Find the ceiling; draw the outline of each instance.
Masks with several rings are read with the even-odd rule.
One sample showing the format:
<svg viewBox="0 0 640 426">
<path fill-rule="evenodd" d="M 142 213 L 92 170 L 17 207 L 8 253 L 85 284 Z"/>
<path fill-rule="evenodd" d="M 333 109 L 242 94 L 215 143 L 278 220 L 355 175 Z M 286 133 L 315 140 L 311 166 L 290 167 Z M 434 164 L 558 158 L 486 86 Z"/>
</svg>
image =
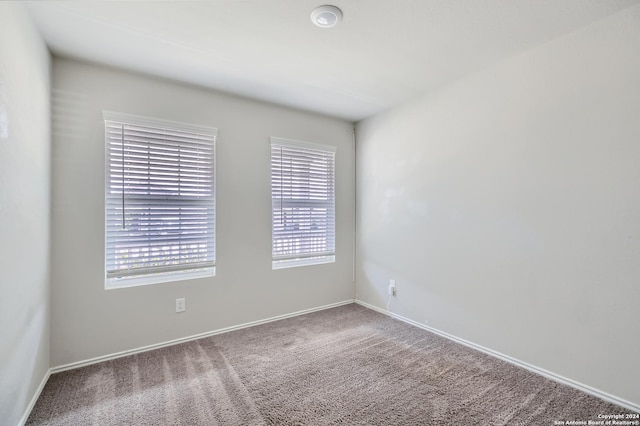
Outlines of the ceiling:
<svg viewBox="0 0 640 426">
<path fill-rule="evenodd" d="M 342 9 L 344 18 L 341 24 L 331 29 L 317 28 L 310 20 L 310 12 L 324 0 L 215 0 L 211 1 L 28 1 L 33 18 L 52 52 L 56 55 L 81 59 L 216 89 L 248 97 L 356 121 L 438 88 L 482 68 L 580 28 L 639 2 L 635 0 L 328 0 Z"/>
</svg>

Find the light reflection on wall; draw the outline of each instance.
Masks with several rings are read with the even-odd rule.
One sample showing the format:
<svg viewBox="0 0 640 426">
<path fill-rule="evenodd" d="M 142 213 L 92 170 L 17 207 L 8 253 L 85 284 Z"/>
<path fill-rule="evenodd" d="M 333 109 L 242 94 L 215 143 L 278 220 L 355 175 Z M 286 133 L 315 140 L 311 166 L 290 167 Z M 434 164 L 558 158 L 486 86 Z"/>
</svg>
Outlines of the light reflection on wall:
<svg viewBox="0 0 640 426">
<path fill-rule="evenodd" d="M 8 103 L 8 98 L 6 92 L 6 88 L 3 76 L 0 74 L 0 139 L 8 139 L 9 135 L 9 126 Z"/>
</svg>

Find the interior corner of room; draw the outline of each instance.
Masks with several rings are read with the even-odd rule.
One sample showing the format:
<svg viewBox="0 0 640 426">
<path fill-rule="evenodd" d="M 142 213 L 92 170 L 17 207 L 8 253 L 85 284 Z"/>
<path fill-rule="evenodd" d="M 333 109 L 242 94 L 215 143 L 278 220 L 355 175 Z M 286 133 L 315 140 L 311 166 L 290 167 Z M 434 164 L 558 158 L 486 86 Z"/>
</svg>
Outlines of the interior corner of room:
<svg viewBox="0 0 640 426">
<path fill-rule="evenodd" d="M 388 45 L 378 58 L 348 50 L 384 42 L 378 27 L 350 35 L 356 17 L 388 18 L 395 29 L 417 2 L 401 1 L 397 13 L 382 14 L 383 2 L 375 0 L 370 7 L 339 0 L 344 16 L 336 29 L 310 27 L 321 42 L 311 44 L 326 61 L 315 63 L 306 46 L 273 26 L 286 25 L 283 17 L 267 15 L 266 4 L 288 3 L 288 17 L 310 2 L 237 2 L 209 39 L 178 45 L 167 35 L 149 30 L 147 36 L 180 61 L 190 61 L 192 74 L 168 65 L 167 75 L 127 65 L 123 55 L 108 63 L 63 49 L 64 30 L 45 20 L 49 15 L 70 23 L 75 12 L 88 14 L 76 31 L 95 18 L 97 27 L 118 15 L 117 3 L 0 2 L 0 416 L 8 425 L 23 424 L 51 373 L 209 335 L 354 302 L 631 409 L 640 412 L 640 322 L 637 315 L 640 296 L 640 8 L 638 1 L 566 2 L 489 2 L 491 13 L 462 0 L 435 9 L 420 37 L 451 36 L 449 46 L 426 40 L 423 52 L 414 49 L 411 31 L 417 20 L 395 35 L 397 50 Z M 105 290 L 105 111 L 113 111 L 216 128 L 216 276 Z M 272 266 L 270 143 L 273 138 L 332 145 L 335 150 L 335 262 L 280 269 Z M 217 57 L 220 74 L 206 75 L 220 33 L 242 14 L 272 17 L 256 27 L 243 27 L 254 58 L 234 63 L 226 49 Z M 508 21 L 533 12 L 531 32 Z M 277 46 L 255 44 L 261 29 Z M 382 65 L 402 71 L 375 70 L 359 79 L 356 73 Z M 432 65 L 402 72 L 404 61 Z M 300 78 L 287 80 L 281 72 L 298 67 Z M 132 60 L 141 38 L 132 38 L 127 50 Z M 306 9 L 305 22 L 285 27 L 301 31 L 310 24 Z M 123 2 L 138 13 L 147 2 Z M 131 30 L 129 20 L 118 29 L 117 38 Z M 468 34 L 452 23 L 466 18 Z M 185 30 L 167 25 L 167 34 Z M 170 11 L 178 2 L 163 2 Z M 474 43 L 474 31 L 485 31 Z"/>
</svg>

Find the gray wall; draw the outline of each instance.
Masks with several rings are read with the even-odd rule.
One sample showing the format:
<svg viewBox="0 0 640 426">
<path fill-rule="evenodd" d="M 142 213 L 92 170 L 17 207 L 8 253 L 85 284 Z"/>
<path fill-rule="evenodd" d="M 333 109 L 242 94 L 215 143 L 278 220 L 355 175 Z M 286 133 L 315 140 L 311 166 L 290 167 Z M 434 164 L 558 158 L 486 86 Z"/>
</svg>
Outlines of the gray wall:
<svg viewBox="0 0 640 426">
<path fill-rule="evenodd" d="M 0 2 L 0 423 L 10 425 L 17 424 L 49 368 L 49 263 L 50 207 L 49 189 L 50 185 L 50 128 L 49 99 L 50 55 L 33 25 L 23 4 Z"/>
<path fill-rule="evenodd" d="M 363 121 L 357 127 L 357 261 L 356 298 L 386 309 L 388 279 L 397 279 L 397 294 L 388 310 L 411 319 L 640 405 L 640 322 L 638 318 L 640 284 L 640 7 L 634 7 L 569 35 L 512 58 L 411 103 Z"/>
<path fill-rule="evenodd" d="M 198 88 L 65 59 L 54 59 L 53 68 L 52 303 L 51 346 L 52 367 L 231 326 L 346 300 L 353 298 L 354 158 L 351 123 L 339 120 L 240 98 Z M 104 139 L 103 110 L 107 110 L 217 127 L 217 277 L 106 291 L 104 287 Z M 271 270 L 270 136 L 336 145 L 337 213 L 337 263 L 278 270 Z M 186 297 L 187 312 L 175 314 L 175 299 L 179 297 Z"/>
</svg>

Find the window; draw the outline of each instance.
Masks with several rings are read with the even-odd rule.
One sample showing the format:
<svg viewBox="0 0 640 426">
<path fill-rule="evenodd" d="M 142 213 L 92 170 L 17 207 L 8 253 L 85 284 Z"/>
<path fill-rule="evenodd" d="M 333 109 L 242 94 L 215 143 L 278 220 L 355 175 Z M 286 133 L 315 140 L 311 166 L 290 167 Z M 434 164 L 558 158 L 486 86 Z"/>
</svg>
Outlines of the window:
<svg viewBox="0 0 640 426">
<path fill-rule="evenodd" d="M 106 238 L 105 262 L 106 268 L 106 288 L 115 288 L 215 275 L 215 139 L 218 129 L 195 126 L 115 113 L 105 112 L 106 168 L 105 214 Z"/>
<path fill-rule="evenodd" d="M 335 262 L 335 157 L 336 147 L 293 141 L 277 138 L 271 138 L 271 177 L 272 199 L 272 269 L 312 264 Z"/>
</svg>

